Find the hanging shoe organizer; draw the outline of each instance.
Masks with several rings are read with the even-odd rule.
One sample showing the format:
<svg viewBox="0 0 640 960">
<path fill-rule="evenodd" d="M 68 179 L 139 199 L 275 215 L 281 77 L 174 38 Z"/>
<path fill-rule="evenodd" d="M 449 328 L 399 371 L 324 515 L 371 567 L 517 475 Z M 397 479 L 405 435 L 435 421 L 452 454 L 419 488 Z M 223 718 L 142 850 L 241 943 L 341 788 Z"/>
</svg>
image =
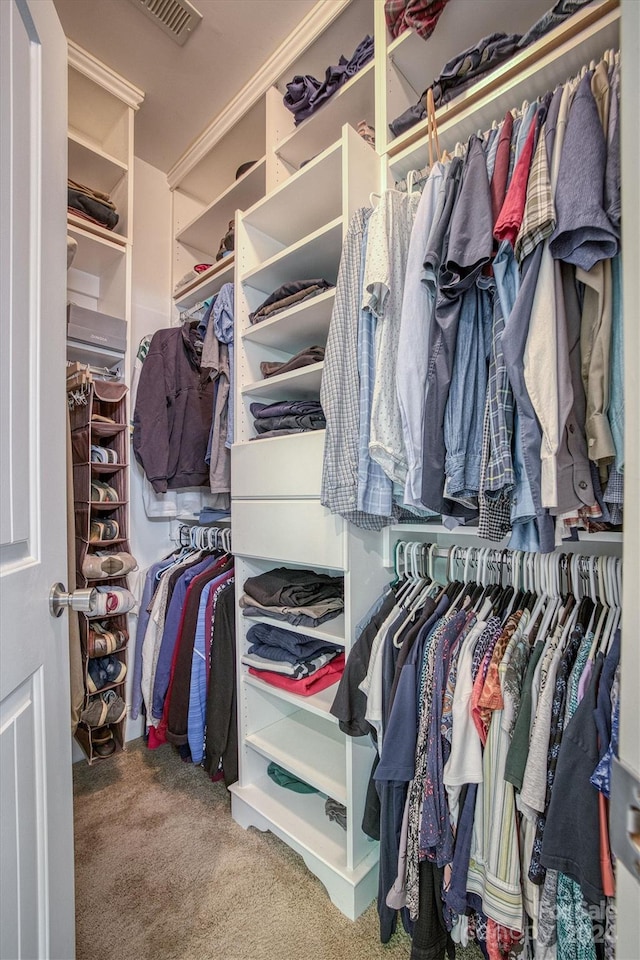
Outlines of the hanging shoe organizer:
<svg viewBox="0 0 640 960">
<path fill-rule="evenodd" d="M 128 589 L 127 576 L 136 566 L 128 541 L 128 452 L 127 387 L 121 383 L 88 379 L 84 385 L 80 402 L 77 395 L 70 409 L 73 463 L 77 587 L 96 588 L 91 612 L 79 615 L 85 695 L 76 737 L 90 764 L 123 749 L 125 740 L 127 652 L 129 634 L 127 613 L 133 607 L 133 598 Z"/>
</svg>

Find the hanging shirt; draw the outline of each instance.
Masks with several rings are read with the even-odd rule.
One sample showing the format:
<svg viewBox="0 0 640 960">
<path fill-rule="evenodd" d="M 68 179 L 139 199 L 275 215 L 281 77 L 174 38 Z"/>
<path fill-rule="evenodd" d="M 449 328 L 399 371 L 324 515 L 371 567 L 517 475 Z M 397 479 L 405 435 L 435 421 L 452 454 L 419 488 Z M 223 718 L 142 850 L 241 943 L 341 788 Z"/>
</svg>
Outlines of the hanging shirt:
<svg viewBox="0 0 640 960">
<path fill-rule="evenodd" d="M 369 449 L 371 458 L 379 464 L 392 481 L 403 484 L 406 478 L 407 460 L 403 442 L 402 422 L 396 388 L 396 373 L 404 284 L 411 232 L 420 196 L 389 190 L 384 192 L 369 220 L 366 264 L 362 305 L 371 310 L 377 320 L 375 337 L 376 367 L 372 404 Z"/>
<path fill-rule="evenodd" d="M 321 504 L 364 528 L 379 530 L 389 521 L 385 518 L 364 513 L 357 508 L 358 484 L 359 404 L 357 339 L 358 321 L 361 305 L 359 274 L 365 223 L 370 214 L 368 210 L 362 208 L 353 213 L 344 242 L 336 286 L 335 299 L 327 341 L 320 395 L 320 402 L 326 418 L 325 440 L 321 489 Z"/>
<path fill-rule="evenodd" d="M 433 276 L 429 281 L 423 262 L 430 232 L 444 202 L 445 169 L 440 162 L 432 167 L 418 206 L 409 245 L 402 303 L 396 370 L 397 393 L 407 462 L 407 473 L 404 492 L 404 504 L 421 507 L 423 421 L 428 360 L 429 331 L 435 298 L 435 284 Z"/>
</svg>

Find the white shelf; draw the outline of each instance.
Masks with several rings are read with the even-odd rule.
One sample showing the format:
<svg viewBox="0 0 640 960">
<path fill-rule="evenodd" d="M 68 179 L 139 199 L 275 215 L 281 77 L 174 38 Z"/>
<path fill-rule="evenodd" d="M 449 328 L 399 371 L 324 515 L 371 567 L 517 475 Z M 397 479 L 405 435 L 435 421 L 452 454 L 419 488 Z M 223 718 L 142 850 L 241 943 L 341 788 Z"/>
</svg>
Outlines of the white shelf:
<svg viewBox="0 0 640 960">
<path fill-rule="evenodd" d="M 260 322 L 248 328 L 241 334 L 244 340 L 261 344 L 266 346 L 283 347 L 296 353 L 309 344 L 325 344 L 331 319 L 335 298 L 335 287 L 313 298 L 278 314 L 271 319 Z"/>
<path fill-rule="evenodd" d="M 217 251 L 221 239 L 228 230 L 229 221 L 234 219 L 236 210 L 244 210 L 254 204 L 265 193 L 265 179 L 266 157 L 262 157 L 258 162 L 233 183 L 176 235 L 177 241 L 203 251 Z"/>
<path fill-rule="evenodd" d="M 91 274 L 99 275 L 121 263 L 127 251 L 127 246 L 114 241 L 112 237 L 106 237 L 88 232 L 77 224 L 76 218 L 68 217 L 68 233 L 79 243 L 71 268 Z"/>
<path fill-rule="evenodd" d="M 337 726 L 307 711 L 299 710 L 261 730 L 246 737 L 246 743 L 269 760 L 276 763 L 328 796 L 344 804 L 347 800 L 346 779 L 345 737 Z"/>
<path fill-rule="evenodd" d="M 299 794 L 281 787 L 266 775 L 243 787 L 236 783 L 230 786 L 230 791 L 256 810 L 273 825 L 274 832 L 287 842 L 295 844 L 319 859 L 333 870 L 343 875 L 347 875 L 346 833 L 338 824 L 330 821 L 325 812 L 325 796 L 316 794 Z"/>
<path fill-rule="evenodd" d="M 599 4 L 587 7 L 478 82 L 469 90 L 436 112 L 439 140 L 442 149 L 452 150 L 457 142 L 463 142 L 480 129 L 486 130 L 508 110 L 520 105 L 523 100 L 532 100 L 574 75 L 592 59 L 598 59 L 606 49 L 618 46 L 620 12 L 616 0 L 604 0 Z M 424 166 L 427 155 L 426 119 L 390 143 L 388 151 L 390 169 L 395 179 L 405 178 L 410 170 Z"/>
<path fill-rule="evenodd" d="M 317 398 L 319 394 L 324 364 L 322 361 L 299 369 L 251 383 L 242 387 L 241 392 L 243 396 L 270 397 L 273 401 L 281 399 L 300 399 Z M 255 443 L 264 442 L 256 440 Z"/>
<path fill-rule="evenodd" d="M 287 163 L 297 170 L 302 162 L 311 158 L 325 149 L 327 145 L 338 139 L 342 127 L 346 122 L 355 127 L 359 121 L 364 119 L 373 126 L 374 120 L 374 61 L 371 61 L 340 89 L 315 113 L 305 120 L 290 134 L 276 146 L 276 153 Z"/>
<path fill-rule="evenodd" d="M 124 236 L 99 225 L 90 222 L 69 212 L 68 211 L 67 218 L 68 227 L 76 229 L 83 235 L 90 234 L 108 241 L 116 245 L 126 246 L 129 242 L 128 238 Z"/>
<path fill-rule="evenodd" d="M 338 217 L 327 224 L 248 271 L 240 278 L 242 283 L 263 291 L 267 296 L 280 285 L 294 279 L 323 278 L 330 282 L 336 282 L 342 247 L 342 217 Z"/>
<path fill-rule="evenodd" d="M 218 292 L 223 285 L 234 280 L 235 255 L 233 253 L 217 262 L 208 270 L 199 275 L 192 284 L 187 285 L 174 295 L 174 305 L 180 309 L 187 309 Z"/>
<path fill-rule="evenodd" d="M 123 162 L 92 144 L 87 138 L 78 133 L 71 131 L 68 135 L 68 174 L 71 179 L 110 195 L 127 171 L 127 165 Z"/>
<path fill-rule="evenodd" d="M 339 616 L 325 622 L 318 627 L 300 626 L 279 621 L 266 617 L 242 617 L 248 628 L 255 623 L 260 623 L 283 628 L 290 631 L 341 645 L 345 645 L 345 626 L 344 613 Z"/>
<path fill-rule="evenodd" d="M 292 244 L 321 225 L 341 214 L 342 139 L 339 139 L 253 207 L 245 212 L 243 221 L 246 226 L 260 231 L 286 245 Z"/>
<path fill-rule="evenodd" d="M 308 711 L 329 721 L 337 724 L 337 719 L 329 712 L 332 705 L 340 677 L 336 678 L 336 683 L 311 696 L 303 696 L 277 687 L 247 673 L 243 679 L 245 684 L 267 693 L 290 704 L 296 705 L 299 709 Z M 248 665 L 244 665 L 248 670 Z"/>
</svg>

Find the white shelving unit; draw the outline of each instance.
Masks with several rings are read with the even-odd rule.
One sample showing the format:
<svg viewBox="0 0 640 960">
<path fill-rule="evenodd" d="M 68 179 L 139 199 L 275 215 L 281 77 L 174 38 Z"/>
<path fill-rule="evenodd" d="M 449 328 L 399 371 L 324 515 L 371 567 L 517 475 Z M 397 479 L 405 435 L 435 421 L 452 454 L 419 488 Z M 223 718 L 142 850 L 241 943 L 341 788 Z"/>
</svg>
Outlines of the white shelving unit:
<svg viewBox="0 0 640 960">
<path fill-rule="evenodd" d="M 321 506 L 319 501 L 324 431 L 254 441 L 250 402 L 319 396 L 323 363 L 259 381 L 260 360 L 288 359 L 306 345 L 326 344 L 334 297 L 333 289 L 252 327 L 247 317 L 279 284 L 295 279 L 320 276 L 335 284 L 345 230 L 352 214 L 378 186 L 379 159 L 350 126 L 344 126 L 339 140 L 238 219 L 236 306 L 236 439 L 232 451 L 232 516 L 237 582 L 277 566 L 306 567 L 345 578 L 345 613 L 315 628 L 291 628 L 343 645 L 348 653 L 356 624 L 388 578 L 379 560 L 380 536 L 353 528 Z M 309 697 L 282 691 L 251 675 L 241 661 L 248 629 L 257 619 L 245 617 L 239 607 L 237 619 L 240 733 L 240 779 L 232 788 L 232 814 L 242 825 L 270 829 L 300 853 L 342 911 L 354 919 L 374 898 L 377 882 L 377 847 L 360 830 L 372 755 L 370 743 L 345 737 L 329 712 L 336 686 Z M 269 761 L 276 762 L 320 791 L 301 805 L 265 776 Z M 346 805 L 348 824 L 346 833 L 327 820 L 323 806 L 328 796 Z"/>
<path fill-rule="evenodd" d="M 68 234 L 77 241 L 78 247 L 72 266 L 68 272 L 68 301 L 125 320 L 129 325 L 131 305 L 131 283 L 134 133 L 134 115 L 145 97 L 141 91 L 70 40 L 68 46 L 68 174 L 71 179 L 111 195 L 120 220 L 113 231 L 87 221 L 72 213 L 68 213 Z M 74 345 L 69 347 L 69 358 L 106 365 L 113 359 L 107 350 L 99 354 L 90 348 L 85 351 Z"/>
<path fill-rule="evenodd" d="M 179 179 L 172 181 L 174 244 L 173 274 L 174 304 L 180 308 L 186 308 L 218 291 L 222 283 L 231 281 L 229 257 L 215 261 L 220 242 L 234 220 L 236 212 L 251 206 L 265 194 L 266 184 L 265 129 L 265 98 L 262 97 L 250 107 L 238 121 L 203 155 L 179 164 Z M 197 277 L 185 288 L 176 290 L 176 283 L 198 263 L 211 263 L 211 270 Z M 238 176 L 242 164 L 253 162 L 253 166 Z M 222 270 L 228 274 L 221 280 Z M 191 295 L 197 287 L 195 299 Z"/>
<path fill-rule="evenodd" d="M 357 73 L 313 114 L 296 127 L 293 114 L 282 104 L 287 82 L 297 75 L 311 75 L 322 81 L 328 64 L 337 64 L 341 55 L 349 58 L 366 35 L 374 36 L 374 4 L 369 0 L 349 0 L 340 14 L 304 51 L 301 56 L 284 66 L 274 86 L 267 94 L 267 153 L 269 164 L 268 188 L 273 189 L 287 179 L 314 157 L 339 138 L 342 127 L 347 123 L 355 128 L 360 120 L 365 120 L 373 127 L 375 118 L 375 64 L 373 60 Z"/>
</svg>

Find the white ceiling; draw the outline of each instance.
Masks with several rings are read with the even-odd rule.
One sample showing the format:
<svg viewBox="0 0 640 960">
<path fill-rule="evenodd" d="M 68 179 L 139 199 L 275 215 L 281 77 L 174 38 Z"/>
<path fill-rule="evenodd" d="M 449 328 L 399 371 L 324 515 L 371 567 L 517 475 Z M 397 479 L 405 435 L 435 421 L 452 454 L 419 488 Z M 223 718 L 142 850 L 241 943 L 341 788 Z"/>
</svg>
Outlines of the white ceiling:
<svg viewBox="0 0 640 960">
<path fill-rule="evenodd" d="M 66 35 L 145 92 L 145 98 L 136 117 L 135 132 L 135 155 L 166 172 L 207 125 L 219 113 L 311 9 L 317 0 L 191 0 L 204 19 L 181 48 L 128 0 L 53 0 Z"/>
</svg>

